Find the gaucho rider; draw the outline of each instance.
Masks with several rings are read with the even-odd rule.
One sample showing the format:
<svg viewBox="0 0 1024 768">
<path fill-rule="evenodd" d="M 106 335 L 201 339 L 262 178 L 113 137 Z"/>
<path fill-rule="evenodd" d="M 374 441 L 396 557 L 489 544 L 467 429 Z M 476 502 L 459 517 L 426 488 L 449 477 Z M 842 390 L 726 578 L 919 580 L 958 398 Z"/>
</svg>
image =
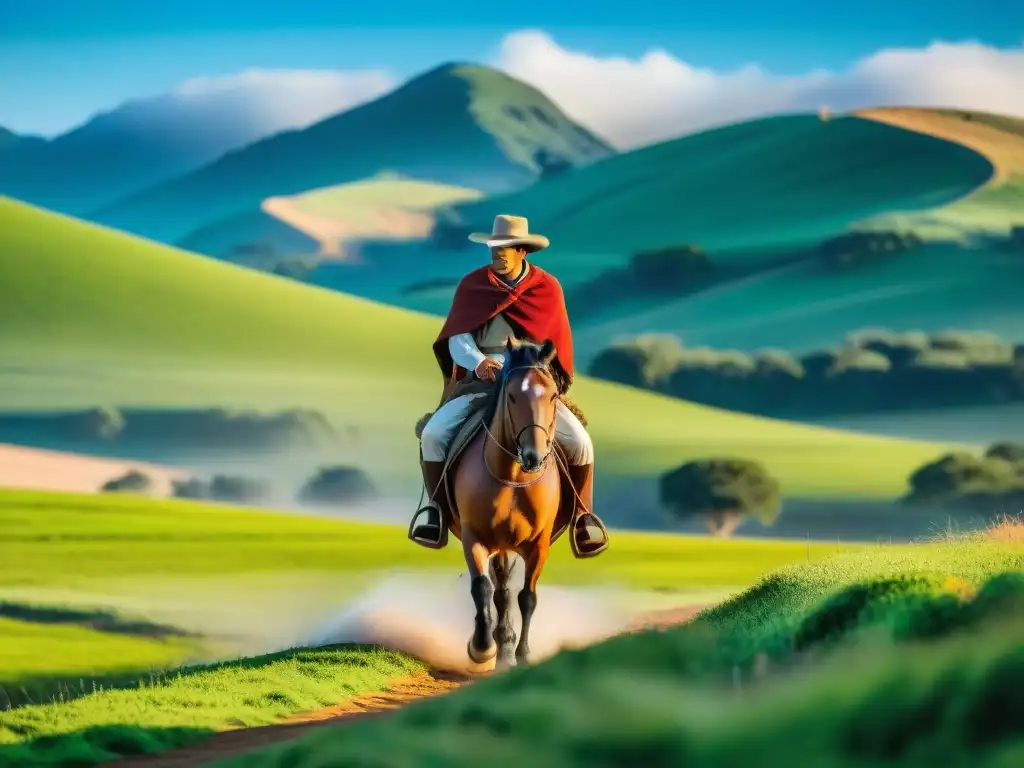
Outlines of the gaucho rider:
<svg viewBox="0 0 1024 768">
<path fill-rule="evenodd" d="M 539 342 L 552 339 L 557 355 L 551 366 L 561 393 L 566 393 L 573 379 L 573 352 L 571 332 L 561 286 L 555 277 L 527 261 L 527 255 L 549 247 L 548 238 L 529 232 L 526 218 L 502 215 L 495 218 L 492 233 L 473 233 L 469 240 L 489 246 L 492 263 L 467 274 L 457 287 L 446 321 L 433 347 L 451 396 L 431 417 L 421 432 L 422 471 L 430 502 L 414 514 L 409 538 L 425 547 L 437 549 L 446 546 L 451 513 L 446 492 L 441 483 L 447 450 L 470 411 L 472 399 L 487 396 L 486 382 L 493 382 L 503 366 L 506 338 Z M 555 439 L 568 459 L 570 479 L 578 495 L 572 526 L 577 557 L 592 557 L 607 549 L 608 538 L 598 520 L 592 516 L 594 448 L 588 432 L 568 407 L 558 401 Z M 463 381 L 469 393 L 456 394 Z M 600 529 L 600 537 L 593 536 L 591 528 Z M 421 515 L 427 519 L 416 526 Z"/>
</svg>

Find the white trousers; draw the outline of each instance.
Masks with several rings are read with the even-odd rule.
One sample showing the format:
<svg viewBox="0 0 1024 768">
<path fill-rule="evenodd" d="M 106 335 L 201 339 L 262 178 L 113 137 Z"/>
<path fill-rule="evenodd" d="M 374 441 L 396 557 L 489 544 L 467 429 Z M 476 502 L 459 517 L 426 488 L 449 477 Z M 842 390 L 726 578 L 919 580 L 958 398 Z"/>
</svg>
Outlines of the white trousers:
<svg viewBox="0 0 1024 768">
<path fill-rule="evenodd" d="M 436 411 L 422 430 L 421 439 L 423 457 L 425 461 L 442 462 L 446 457 L 447 451 L 459 429 L 469 414 L 470 404 L 474 398 L 487 397 L 485 393 L 465 395 L 452 399 Z M 578 419 L 563 403 L 558 401 L 555 430 L 555 440 L 563 449 L 570 464 L 574 466 L 586 466 L 594 463 L 594 450 L 590 436 Z"/>
</svg>

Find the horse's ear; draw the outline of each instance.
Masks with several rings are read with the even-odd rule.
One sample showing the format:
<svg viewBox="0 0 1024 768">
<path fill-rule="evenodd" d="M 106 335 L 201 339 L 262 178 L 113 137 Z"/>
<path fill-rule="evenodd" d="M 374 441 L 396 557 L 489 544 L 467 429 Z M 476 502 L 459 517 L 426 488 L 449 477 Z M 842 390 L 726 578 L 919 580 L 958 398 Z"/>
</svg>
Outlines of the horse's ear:
<svg viewBox="0 0 1024 768">
<path fill-rule="evenodd" d="M 541 348 L 539 355 L 539 361 L 545 365 L 550 365 L 556 356 L 557 352 L 554 342 L 550 339 L 545 341 Z"/>
</svg>

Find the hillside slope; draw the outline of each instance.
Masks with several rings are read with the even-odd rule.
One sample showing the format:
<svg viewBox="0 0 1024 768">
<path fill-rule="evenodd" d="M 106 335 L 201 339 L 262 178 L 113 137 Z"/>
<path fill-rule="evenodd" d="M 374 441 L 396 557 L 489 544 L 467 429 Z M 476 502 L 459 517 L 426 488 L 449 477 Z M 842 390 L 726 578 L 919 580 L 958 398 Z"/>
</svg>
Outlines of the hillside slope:
<svg viewBox="0 0 1024 768">
<path fill-rule="evenodd" d="M 105 208 L 91 216 L 94 220 L 165 242 L 175 242 L 201 226 L 257 208 L 266 197 L 289 195 L 369 177 L 384 169 L 424 179 L 494 191 L 511 189 L 533 180 L 538 170 L 536 155 L 542 151 L 562 157 L 574 164 L 594 161 L 613 153 L 608 145 L 565 116 L 549 99 L 532 87 L 487 68 L 449 64 L 421 75 L 384 97 L 301 130 L 280 134 L 229 154 L 204 168 Z"/>
<path fill-rule="evenodd" d="M 322 259 L 352 260 L 351 244 L 371 239 L 385 241 L 418 240 L 430 235 L 437 219 L 437 211 L 457 203 L 480 198 L 484 195 L 478 190 L 405 178 L 394 174 L 380 174 L 372 178 L 292 195 L 268 198 L 261 203 L 260 209 L 204 227 L 174 244 L 187 250 L 273 271 L 276 266 L 297 260 L 315 264 Z M 259 264 L 246 255 L 259 253 Z"/>
<path fill-rule="evenodd" d="M 101 404 L 165 406 L 202 404 L 226 407 L 314 407 L 360 432 L 360 458 L 407 478 L 416 476 L 414 422 L 436 402 L 440 380 L 429 349 L 440 320 L 244 269 L 45 212 L 0 197 L 0 371 L 0 385 L 6 408 L 71 408 Z M 903 492 L 909 472 L 942 449 L 938 446 L 878 438 L 737 415 L 584 379 L 572 390 L 589 417 L 606 483 L 651 474 L 699 455 L 736 454 L 764 460 L 790 494 L 892 496 Z"/>
<path fill-rule="evenodd" d="M 580 345 L 585 355 L 605 345 L 610 336 L 663 332 L 678 334 L 689 344 L 748 349 L 771 347 L 799 350 L 835 346 L 851 331 L 867 326 L 935 332 L 952 327 L 997 333 L 1010 341 L 1024 341 L 1024 316 L 1018 290 L 1024 277 L 1024 261 L 1005 250 L 995 240 L 1005 238 L 1011 225 L 1024 226 L 1024 121 L 979 113 L 902 108 L 866 110 L 860 119 L 898 127 L 912 143 L 918 137 L 954 150 L 969 150 L 988 163 L 992 171 L 980 186 L 946 203 L 920 209 L 897 205 L 887 212 L 853 222 L 858 229 L 883 229 L 915 232 L 926 241 L 925 248 L 839 272 L 823 269 L 815 262 L 797 264 L 638 311 L 613 316 L 582 331 Z"/>
<path fill-rule="evenodd" d="M 484 226 L 495 213 L 506 212 L 529 216 L 532 228 L 552 238 L 553 249 L 545 256 L 566 282 L 587 278 L 603 267 L 620 264 L 636 250 L 687 243 L 700 245 L 718 260 L 805 247 L 840 232 L 859 220 L 883 213 L 932 208 L 960 198 L 984 184 L 993 174 L 992 164 L 969 148 L 876 122 L 848 116 L 824 121 L 810 114 L 761 119 L 707 131 L 613 157 L 597 165 L 546 180 L 518 193 L 459 207 L 460 212 L 475 226 Z"/>
</svg>

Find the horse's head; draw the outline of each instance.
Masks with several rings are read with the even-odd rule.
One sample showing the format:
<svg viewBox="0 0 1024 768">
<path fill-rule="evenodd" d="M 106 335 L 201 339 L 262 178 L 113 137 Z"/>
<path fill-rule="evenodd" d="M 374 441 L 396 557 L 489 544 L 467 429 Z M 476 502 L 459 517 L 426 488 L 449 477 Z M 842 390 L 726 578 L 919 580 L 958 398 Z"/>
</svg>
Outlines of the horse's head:
<svg viewBox="0 0 1024 768">
<path fill-rule="evenodd" d="M 518 461 L 526 472 L 535 472 L 541 468 L 552 450 L 555 433 L 555 422 L 557 410 L 558 386 L 551 367 L 557 351 L 551 340 L 539 344 L 510 340 L 506 344 L 504 365 L 500 376 L 510 437 L 514 440 Z"/>
</svg>

